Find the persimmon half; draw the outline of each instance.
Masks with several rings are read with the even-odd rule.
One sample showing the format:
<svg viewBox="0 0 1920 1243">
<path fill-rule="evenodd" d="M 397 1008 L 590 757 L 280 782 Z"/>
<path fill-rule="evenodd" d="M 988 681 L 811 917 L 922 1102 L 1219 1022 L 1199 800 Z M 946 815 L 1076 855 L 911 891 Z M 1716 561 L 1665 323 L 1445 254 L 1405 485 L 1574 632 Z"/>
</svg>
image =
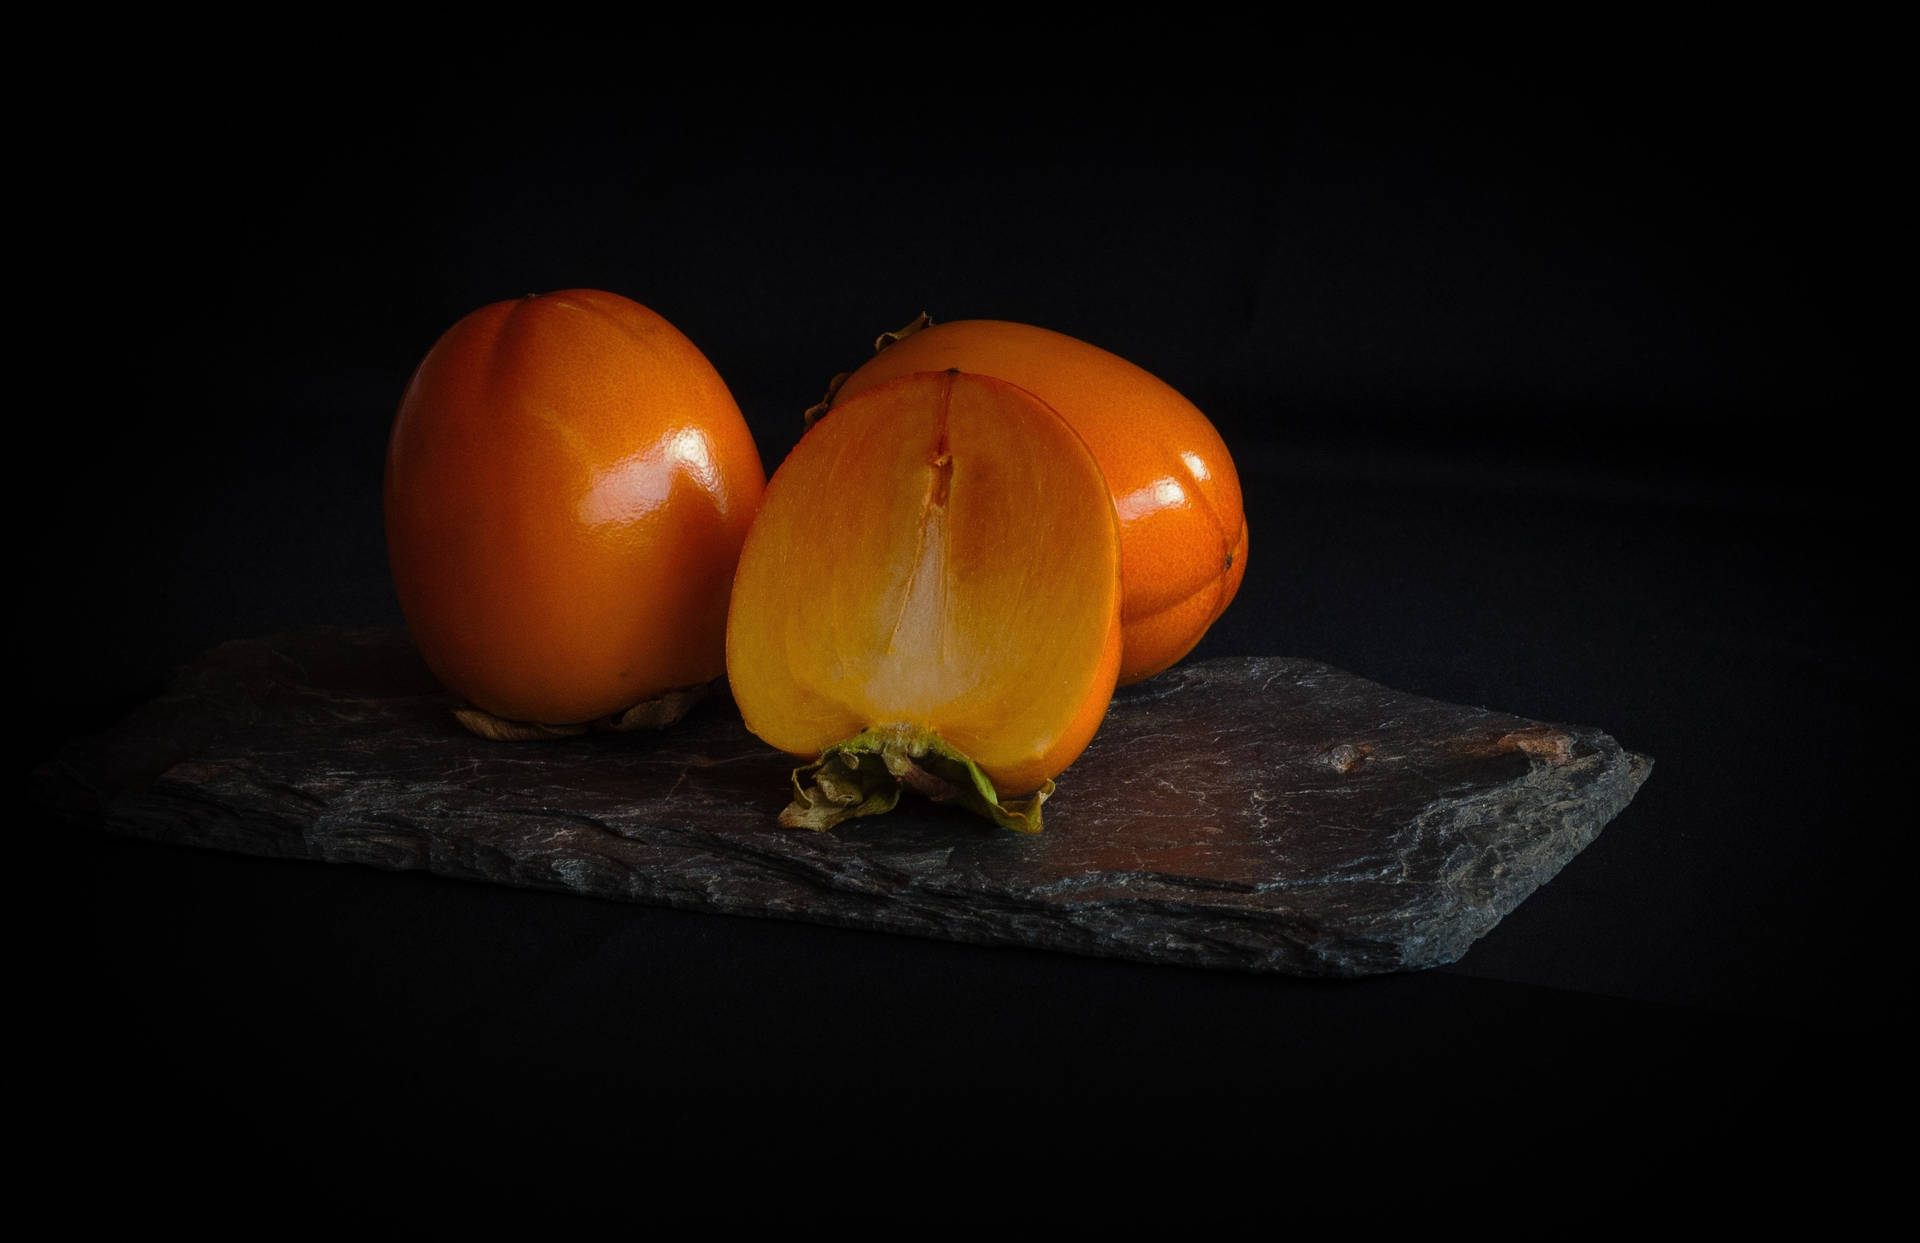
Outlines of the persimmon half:
<svg viewBox="0 0 1920 1243">
<path fill-rule="evenodd" d="M 515 737 L 577 732 L 590 724 L 665 724 L 724 669 L 724 625 L 733 570 L 765 485 L 765 474 L 752 436 L 724 381 L 697 347 L 662 316 L 618 294 L 578 289 L 487 305 L 461 319 L 434 344 L 407 386 L 390 438 L 385 481 L 386 528 L 392 573 L 409 632 L 433 673 L 472 706 L 461 721 L 489 737 Z"/>
<path fill-rule="evenodd" d="M 1161 672 L 1188 654 L 1232 601 L 1245 573 L 1249 535 L 1235 463 L 1214 425 L 1191 401 L 1147 370 L 1098 346 L 1044 328 L 998 320 L 964 320 L 933 324 L 923 315 L 906 329 L 882 336 L 875 356 L 839 383 L 830 400 L 837 404 L 907 373 L 951 368 L 1004 379 L 1035 394 L 1062 416 L 1089 445 L 1106 478 L 1121 530 L 1124 646 L 1119 682 L 1123 686 Z"/>
<path fill-rule="evenodd" d="M 781 823 L 815 829 L 893 808 L 904 785 L 966 807 L 1010 829 L 1036 831 L 1055 777 L 1083 752 L 1107 712 L 1120 655 L 1118 531 L 1099 467 L 1083 441 L 1043 401 L 1005 381 L 951 372 L 908 375 L 846 401 L 813 425 L 773 475 L 735 576 L 727 638 L 729 682 L 748 729 L 771 745 L 814 761 L 794 773 L 795 796 Z"/>
</svg>

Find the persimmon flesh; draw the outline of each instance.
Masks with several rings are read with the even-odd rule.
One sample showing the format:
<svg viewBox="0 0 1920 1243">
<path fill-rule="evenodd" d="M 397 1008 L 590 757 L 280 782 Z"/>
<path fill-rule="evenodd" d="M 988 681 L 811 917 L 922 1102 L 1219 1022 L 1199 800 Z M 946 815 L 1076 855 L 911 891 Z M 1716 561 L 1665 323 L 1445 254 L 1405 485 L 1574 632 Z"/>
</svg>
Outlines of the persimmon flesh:
<svg viewBox="0 0 1920 1243">
<path fill-rule="evenodd" d="M 1004 381 L 950 372 L 909 375 L 846 402 L 812 427 L 772 477 L 736 572 L 727 635 L 729 681 L 748 728 L 777 749 L 821 761 L 796 775 L 796 801 L 782 821 L 817 828 L 891 806 L 901 784 L 962 803 L 1012 829 L 1037 830 L 1039 802 L 1091 740 L 1112 696 L 1120 656 L 1118 532 L 1100 470 L 1083 441 L 1043 402 Z"/>
<path fill-rule="evenodd" d="M 1088 444 L 1106 477 L 1121 530 L 1124 648 L 1119 684 L 1126 685 L 1167 669 L 1189 653 L 1232 601 L 1245 573 L 1249 534 L 1235 464 L 1212 422 L 1182 394 L 1146 370 L 1102 348 L 1048 329 L 1008 321 L 966 319 L 931 325 L 924 318 L 885 338 L 877 354 L 843 381 L 832 400 L 837 403 L 910 372 L 953 368 L 1003 379 L 1034 393 L 1063 417 Z"/>
</svg>

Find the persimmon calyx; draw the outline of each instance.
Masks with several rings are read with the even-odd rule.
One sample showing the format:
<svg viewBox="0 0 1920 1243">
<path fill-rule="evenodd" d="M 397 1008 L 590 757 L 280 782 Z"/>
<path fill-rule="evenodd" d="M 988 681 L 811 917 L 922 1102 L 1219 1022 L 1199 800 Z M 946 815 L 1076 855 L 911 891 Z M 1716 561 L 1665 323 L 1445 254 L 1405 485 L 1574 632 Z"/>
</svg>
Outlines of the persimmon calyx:
<svg viewBox="0 0 1920 1243">
<path fill-rule="evenodd" d="M 587 724 L 557 725 L 509 720 L 470 706 L 452 709 L 454 718 L 470 732 L 489 741 L 504 742 L 532 741 L 575 736 L 585 733 L 589 728 Z"/>
<path fill-rule="evenodd" d="M 650 699 L 642 701 L 595 724 L 595 728 L 619 732 L 641 729 L 661 729 L 675 724 L 709 694 L 713 683 L 701 683 L 692 686 L 670 689 Z"/>
<path fill-rule="evenodd" d="M 972 760 L 928 729 L 896 725 L 872 728 L 823 750 L 816 760 L 793 771 L 794 800 L 778 817 L 785 827 L 826 830 L 850 819 L 889 812 L 897 805 L 903 788 L 912 788 L 936 802 L 952 802 L 1009 830 L 1033 834 L 1042 830 L 1041 806 L 1056 788 L 1050 779 L 1025 799 L 1002 799 L 989 779 Z"/>
<path fill-rule="evenodd" d="M 614 714 L 589 722 L 566 724 L 553 724 L 510 720 L 471 706 L 465 706 L 452 710 L 456 720 L 473 734 L 492 741 L 529 741 L 578 736 L 589 731 L 624 732 L 642 729 L 663 729 L 676 723 L 711 692 L 711 682 L 669 690 Z"/>
<path fill-rule="evenodd" d="M 833 376 L 823 397 L 815 404 L 803 412 L 803 429 L 809 429 L 830 411 L 839 390 L 851 376 L 852 372 L 839 372 Z M 873 348 L 876 355 L 888 347 L 932 325 L 934 321 L 929 313 L 923 311 L 913 320 L 899 329 L 882 333 L 876 339 Z"/>
<path fill-rule="evenodd" d="M 880 334 L 876 339 L 873 351 L 877 354 L 888 347 L 932 325 L 934 321 L 929 313 L 923 311 L 911 322 L 899 329 Z"/>
</svg>

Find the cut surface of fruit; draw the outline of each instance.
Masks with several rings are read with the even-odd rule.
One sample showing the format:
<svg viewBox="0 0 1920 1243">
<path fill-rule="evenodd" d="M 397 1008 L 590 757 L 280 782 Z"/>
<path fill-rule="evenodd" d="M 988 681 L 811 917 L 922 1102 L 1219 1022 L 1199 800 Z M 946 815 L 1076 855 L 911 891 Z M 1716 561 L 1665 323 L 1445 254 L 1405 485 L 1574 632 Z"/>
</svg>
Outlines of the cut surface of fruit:
<svg viewBox="0 0 1920 1243">
<path fill-rule="evenodd" d="M 1051 406 L 1087 442 L 1106 477 L 1121 531 L 1124 645 L 1120 685 L 1140 680 L 1172 665 L 1191 651 L 1235 596 L 1244 573 L 1248 543 L 1241 490 L 1233 460 L 1211 421 L 1179 392 L 1144 369 L 1104 349 L 1048 329 L 998 320 L 962 320 L 930 325 L 923 320 L 883 336 L 878 353 L 845 379 L 832 399 L 835 406 L 906 374 L 950 368 L 1000 378 L 1027 390 Z"/>
<path fill-rule="evenodd" d="M 728 674 L 748 729 L 789 754 L 813 757 L 870 730 L 894 743 L 873 745 L 873 764 L 956 752 L 977 766 L 997 792 L 1018 796 L 1041 788 L 1086 747 L 1104 714 L 1117 676 L 1120 645 L 1117 529 L 1098 465 L 1076 433 L 1034 396 L 999 380 L 944 372 L 908 376 L 847 403 L 811 428 L 773 477 L 736 571 L 728 630 Z M 912 786 L 918 775 L 892 774 Z"/>
</svg>

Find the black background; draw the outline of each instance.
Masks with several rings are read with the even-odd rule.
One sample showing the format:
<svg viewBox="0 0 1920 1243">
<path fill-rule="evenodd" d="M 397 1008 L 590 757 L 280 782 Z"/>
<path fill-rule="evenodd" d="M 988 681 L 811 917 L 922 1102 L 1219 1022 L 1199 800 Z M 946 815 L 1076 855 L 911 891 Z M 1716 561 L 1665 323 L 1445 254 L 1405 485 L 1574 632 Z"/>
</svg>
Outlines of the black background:
<svg viewBox="0 0 1920 1243">
<path fill-rule="evenodd" d="M 75 134 L 76 223 L 101 279 L 59 297 L 75 402 L 45 411 L 59 491 L 32 543 L 40 653 L 26 662 L 36 761 L 161 689 L 171 669 L 215 642 L 313 624 L 399 625 L 384 562 L 378 486 L 387 429 L 408 373 L 442 330 L 484 302 L 580 285 L 617 291 L 662 312 L 704 349 L 734 390 L 772 472 L 828 378 L 913 314 L 1026 320 L 1094 341 L 1156 371 L 1215 418 L 1246 484 L 1252 545 L 1242 594 L 1193 656 L 1308 655 L 1410 691 L 1604 729 L 1657 761 L 1644 792 L 1594 845 L 1451 968 L 1342 985 L 1185 971 L 638 908 L 347 868 L 271 863 L 85 836 L 83 1007 L 73 1028 L 92 1118 L 147 1170 L 264 1168 L 309 1187 L 352 1162 L 476 1171 L 550 1160 L 651 1171 L 710 1155 L 772 1177 L 824 1162 L 843 1213 L 876 1185 L 991 1216 L 963 1187 L 1093 1157 L 1110 1177 L 1251 1157 L 1276 1171 L 1366 1169 L 1396 1188 L 1438 1168 L 1490 1179 L 1519 1165 L 1691 1185 L 1728 1157 L 1757 1179 L 1838 1154 L 1864 1178 L 1877 1164 L 1855 1121 L 1893 1104 L 1890 1026 L 1909 989 L 1883 950 L 1890 913 L 1862 887 L 1906 830 L 1878 809 L 1912 736 L 1883 711 L 1911 682 L 1904 630 L 1884 599 L 1903 541 L 1893 409 L 1867 383 L 1888 336 L 1869 298 L 1887 267 L 1885 87 L 1868 33 L 1621 28 L 1345 35 L 1110 20 L 1071 39 L 1004 39 L 980 13 L 966 27 L 677 29 L 590 47 L 336 49 L 231 64 L 185 50 L 124 71 L 113 119 Z M 1216 1185 L 1176 1183 L 1196 1211 L 1269 1183 Z"/>
</svg>

